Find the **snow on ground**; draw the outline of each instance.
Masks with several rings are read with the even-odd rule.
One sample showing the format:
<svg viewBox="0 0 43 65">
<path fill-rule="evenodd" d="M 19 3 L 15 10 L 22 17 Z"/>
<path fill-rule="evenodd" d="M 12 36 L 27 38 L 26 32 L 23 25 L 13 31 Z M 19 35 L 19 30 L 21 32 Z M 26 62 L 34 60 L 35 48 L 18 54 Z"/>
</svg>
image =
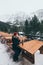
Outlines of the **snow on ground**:
<svg viewBox="0 0 43 65">
<path fill-rule="evenodd" d="M 5 44 L 2 44 L 0 41 L 0 65 L 21 65 L 20 62 L 13 62 L 13 60 L 14 59 L 10 58 L 10 56 L 6 50 L 7 50 L 7 48 Z"/>
<path fill-rule="evenodd" d="M 35 54 L 35 64 L 31 64 L 28 60 L 25 59 L 21 61 L 23 62 L 14 62 L 12 58 L 10 58 L 10 54 L 6 51 L 7 49 L 6 45 L 1 43 L 0 41 L 0 65 L 43 65 L 43 54 L 40 54 L 40 53 L 39 49 Z"/>
<path fill-rule="evenodd" d="M 35 54 L 35 65 L 43 65 L 43 54 L 40 54 L 40 53 L 39 49 Z"/>
<path fill-rule="evenodd" d="M 23 64 L 24 63 L 23 65 L 43 65 L 43 55 L 42 53 L 41 55 L 39 50 L 35 53 L 34 57 L 35 63 L 33 64 L 24 58 Z"/>
</svg>

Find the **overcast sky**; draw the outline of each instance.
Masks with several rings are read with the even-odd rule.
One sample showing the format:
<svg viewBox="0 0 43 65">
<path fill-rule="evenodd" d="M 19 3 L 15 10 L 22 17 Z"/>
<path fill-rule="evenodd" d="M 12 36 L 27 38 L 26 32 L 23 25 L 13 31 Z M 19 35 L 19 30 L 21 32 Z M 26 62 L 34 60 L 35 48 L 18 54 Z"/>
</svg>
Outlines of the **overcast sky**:
<svg viewBox="0 0 43 65">
<path fill-rule="evenodd" d="M 27 14 L 29 14 L 36 11 L 40 9 L 43 9 L 43 0 L 0 0 L 0 15 L 1 17 L 0 18 L 2 18 L 2 15 L 11 15 L 19 12 L 23 12 Z"/>
</svg>

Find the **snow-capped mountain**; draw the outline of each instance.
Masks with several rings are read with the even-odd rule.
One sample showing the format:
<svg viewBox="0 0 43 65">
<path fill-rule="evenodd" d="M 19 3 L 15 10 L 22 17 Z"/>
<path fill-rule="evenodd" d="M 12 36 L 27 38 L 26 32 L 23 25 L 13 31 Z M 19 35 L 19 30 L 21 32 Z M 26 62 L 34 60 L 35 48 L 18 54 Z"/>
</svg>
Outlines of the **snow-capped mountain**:
<svg viewBox="0 0 43 65">
<path fill-rule="evenodd" d="M 30 20 L 30 17 L 24 13 L 22 12 L 20 12 L 16 14 L 11 16 L 10 17 L 7 21 L 8 22 L 10 22 L 12 26 L 12 24 L 14 24 L 21 25 L 19 24 L 24 24 L 24 23 L 26 19 Z"/>
<path fill-rule="evenodd" d="M 17 24 L 24 23 L 24 22 L 27 18 L 29 22 L 33 16 L 36 15 L 37 16 L 39 20 L 43 20 L 43 9 L 40 9 L 34 12 L 29 15 L 24 14 L 26 13 L 21 12 L 16 14 L 15 16 L 13 15 L 7 20 L 11 22 L 14 24 Z"/>
<path fill-rule="evenodd" d="M 7 22 L 12 25 L 13 24 L 19 24 L 17 25 L 21 24 L 25 24 L 24 23 L 27 18 L 29 22 L 33 16 L 36 15 L 37 16 L 39 20 L 43 20 L 43 9 L 40 9 L 36 11 L 31 13 L 30 15 L 26 15 L 24 12 L 20 12 L 15 14 L 10 15 L 0 16 L 0 21 L 2 17 L 2 21 L 4 22 Z M 4 20 L 5 20 L 6 21 L 4 21 Z"/>
<path fill-rule="evenodd" d="M 37 10 L 36 13 L 35 13 L 40 20 L 43 20 L 43 9 L 39 9 L 41 10 Z"/>
<path fill-rule="evenodd" d="M 33 17 L 35 14 L 37 16 L 39 20 L 43 20 L 43 9 L 40 9 L 30 14 L 30 17 Z"/>
</svg>

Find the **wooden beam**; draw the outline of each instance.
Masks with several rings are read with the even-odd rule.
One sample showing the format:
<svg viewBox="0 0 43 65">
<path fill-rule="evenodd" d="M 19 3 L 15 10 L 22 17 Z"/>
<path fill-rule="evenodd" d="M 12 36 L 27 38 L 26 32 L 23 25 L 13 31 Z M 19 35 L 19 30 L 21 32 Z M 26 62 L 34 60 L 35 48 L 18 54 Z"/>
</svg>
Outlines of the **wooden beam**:
<svg viewBox="0 0 43 65">
<path fill-rule="evenodd" d="M 41 46 L 39 50 L 40 50 L 40 54 L 43 54 L 43 46 Z"/>
<path fill-rule="evenodd" d="M 22 56 L 26 58 L 28 60 L 33 64 L 34 64 L 34 55 L 31 55 L 33 54 L 26 52 L 28 51 L 23 51 L 22 54 Z"/>
</svg>

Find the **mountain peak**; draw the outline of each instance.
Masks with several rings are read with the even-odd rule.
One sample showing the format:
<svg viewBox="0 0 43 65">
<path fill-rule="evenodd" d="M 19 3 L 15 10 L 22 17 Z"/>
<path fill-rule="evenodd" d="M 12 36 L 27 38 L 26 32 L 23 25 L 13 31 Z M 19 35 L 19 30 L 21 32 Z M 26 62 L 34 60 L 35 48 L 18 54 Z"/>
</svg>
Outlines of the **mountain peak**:
<svg viewBox="0 0 43 65">
<path fill-rule="evenodd" d="M 43 20 L 43 9 L 40 9 L 36 11 L 35 14 L 38 18 L 39 20 Z"/>
</svg>

